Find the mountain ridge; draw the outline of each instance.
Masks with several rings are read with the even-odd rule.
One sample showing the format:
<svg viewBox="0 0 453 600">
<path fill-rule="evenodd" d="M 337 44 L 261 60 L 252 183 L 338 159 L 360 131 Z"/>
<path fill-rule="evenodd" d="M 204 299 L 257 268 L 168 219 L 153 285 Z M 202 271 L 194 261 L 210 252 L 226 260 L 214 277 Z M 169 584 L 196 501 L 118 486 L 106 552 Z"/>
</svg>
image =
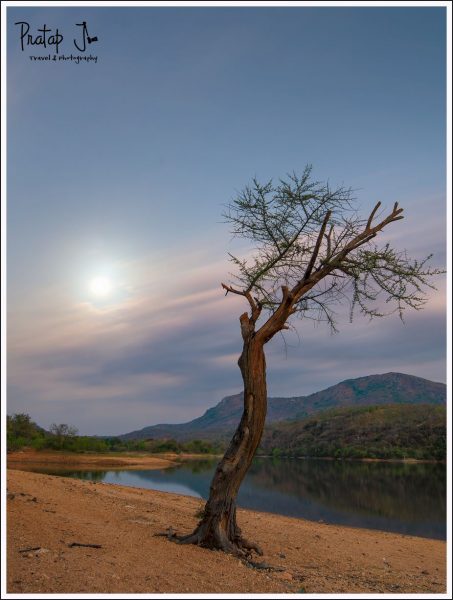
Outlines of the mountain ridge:
<svg viewBox="0 0 453 600">
<path fill-rule="evenodd" d="M 347 379 L 325 389 L 306 396 L 280 397 L 269 397 L 266 424 L 282 421 L 296 420 L 327 409 L 354 406 L 365 406 L 385 404 L 442 404 L 446 402 L 446 385 L 415 376 L 402 373 L 391 372 L 387 373 L 370 375 L 352 379 Z M 217 405 L 208 409 L 201 416 L 183 424 L 159 424 L 147 426 L 141 429 L 117 436 L 123 440 L 138 439 L 160 439 L 171 438 L 181 441 L 198 438 L 202 439 L 225 438 L 233 432 L 241 417 L 243 408 L 242 393 L 224 397 Z"/>
</svg>

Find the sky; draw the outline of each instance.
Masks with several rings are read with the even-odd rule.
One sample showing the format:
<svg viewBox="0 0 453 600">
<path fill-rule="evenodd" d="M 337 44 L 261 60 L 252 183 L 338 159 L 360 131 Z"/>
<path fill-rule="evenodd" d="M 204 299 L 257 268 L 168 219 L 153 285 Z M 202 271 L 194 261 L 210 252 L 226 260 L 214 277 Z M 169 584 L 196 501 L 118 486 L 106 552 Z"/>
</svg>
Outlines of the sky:
<svg viewBox="0 0 453 600">
<path fill-rule="evenodd" d="M 379 199 L 388 210 L 398 201 L 407 215 L 383 233 L 382 239 L 420 259 L 433 252 L 432 265 L 444 268 L 446 251 L 445 114 L 446 74 L 445 8 L 184 7 L 50 7 L 7 7 L 7 320 L 8 414 L 26 412 L 43 428 L 54 422 L 72 424 L 83 434 L 116 435 L 157 423 L 180 423 L 198 416 L 225 396 L 242 390 L 237 360 L 242 348 L 238 317 L 247 308 L 240 297 L 225 296 L 219 284 L 230 279 L 228 252 L 247 253 L 250 247 L 232 236 L 221 212 L 252 179 L 277 180 L 312 163 L 314 179 L 352 187 L 361 213 L 365 216 Z M 270 341 L 267 350 L 269 396 L 301 396 L 350 378 L 395 371 L 445 382 L 445 283 L 440 275 L 423 311 L 407 313 L 404 325 L 396 315 L 372 321 L 359 316 L 350 324 L 347 307 L 339 307 L 339 334 L 332 335 L 325 325 L 299 321 L 296 331 Z M 56 55 L 56 47 L 35 44 L 42 25 L 63 36 L 55 61 L 31 59 Z M 81 47 L 83 20 L 93 41 L 82 53 L 72 44 L 75 37 Z M 30 26 L 22 51 L 20 22 Z M 92 57 L 77 63 L 71 56 Z"/>
</svg>

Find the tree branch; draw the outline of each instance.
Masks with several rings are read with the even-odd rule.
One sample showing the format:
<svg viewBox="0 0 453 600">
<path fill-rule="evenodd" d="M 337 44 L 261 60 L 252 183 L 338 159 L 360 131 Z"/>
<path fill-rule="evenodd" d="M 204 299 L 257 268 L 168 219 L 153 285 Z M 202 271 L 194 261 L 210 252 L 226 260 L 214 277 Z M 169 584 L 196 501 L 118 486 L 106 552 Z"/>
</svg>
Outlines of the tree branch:
<svg viewBox="0 0 453 600">
<path fill-rule="evenodd" d="M 332 212 L 329 210 L 326 214 L 323 221 L 311 258 L 304 275 L 303 280 L 306 281 L 310 276 L 318 256 L 319 251 L 324 235 L 327 224 L 331 216 Z"/>
<path fill-rule="evenodd" d="M 366 229 L 367 230 L 369 230 L 373 219 L 376 212 L 379 208 L 381 206 L 381 202 L 379 201 L 374 208 L 369 217 L 367 222 Z"/>
<path fill-rule="evenodd" d="M 331 241 L 334 225 L 332 225 L 330 229 L 328 234 L 324 237 L 326 237 L 327 245 L 327 259 L 330 258 L 331 254 L 332 254 Z"/>
<path fill-rule="evenodd" d="M 252 313 L 251 314 L 251 319 L 252 323 L 255 323 L 259 317 L 262 309 L 262 305 L 260 301 L 256 301 L 248 290 L 243 291 L 235 289 L 231 285 L 227 285 L 223 283 L 221 283 L 222 288 L 226 290 L 226 296 L 230 292 L 239 295 L 244 296 L 248 301 L 250 305 Z"/>
</svg>

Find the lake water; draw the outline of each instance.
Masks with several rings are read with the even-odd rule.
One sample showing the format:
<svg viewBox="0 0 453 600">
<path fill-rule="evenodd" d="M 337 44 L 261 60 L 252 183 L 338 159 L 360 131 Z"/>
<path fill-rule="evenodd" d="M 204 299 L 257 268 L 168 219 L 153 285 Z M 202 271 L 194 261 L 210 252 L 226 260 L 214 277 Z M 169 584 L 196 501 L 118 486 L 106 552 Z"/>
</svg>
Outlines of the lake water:
<svg viewBox="0 0 453 600">
<path fill-rule="evenodd" d="M 263 458 L 255 460 L 241 487 L 238 498 L 238 506 L 247 508 L 328 523 L 381 530 L 440 539 L 446 539 L 446 470 L 443 464 L 365 462 L 289 459 L 276 460 Z M 203 498 L 207 498 L 216 463 L 212 461 L 189 461 L 177 467 L 163 470 L 66 471 L 40 468 L 40 472 L 103 482 L 159 490 Z"/>
</svg>

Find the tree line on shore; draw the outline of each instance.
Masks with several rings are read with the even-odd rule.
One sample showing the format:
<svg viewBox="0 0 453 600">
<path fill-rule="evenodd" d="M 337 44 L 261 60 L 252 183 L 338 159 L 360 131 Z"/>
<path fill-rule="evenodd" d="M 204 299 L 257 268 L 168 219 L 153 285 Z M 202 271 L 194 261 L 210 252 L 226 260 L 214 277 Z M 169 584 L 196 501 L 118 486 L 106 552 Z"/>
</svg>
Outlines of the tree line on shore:
<svg viewBox="0 0 453 600">
<path fill-rule="evenodd" d="M 390 405 L 360 406 L 326 410 L 305 418 L 292 421 L 274 423 L 266 427 L 257 454 L 278 457 L 307 457 L 349 459 L 375 458 L 380 459 L 403 459 L 446 460 L 446 410 L 444 406 L 404 404 L 388 404 Z M 76 428 L 66 424 L 54 424 L 46 431 L 33 422 L 28 414 L 17 414 L 7 417 L 7 450 L 18 450 L 27 446 L 39 450 L 61 450 L 73 452 L 125 452 L 136 451 L 153 453 L 200 454 L 220 454 L 225 450 L 226 439 L 180 441 L 172 439 L 125 440 L 118 437 L 79 436 Z"/>
<path fill-rule="evenodd" d="M 222 451 L 223 446 L 217 443 L 203 440 L 192 440 L 184 443 L 173 440 L 126 440 L 115 437 L 79 436 L 76 428 L 67 424 L 52 424 L 48 431 L 38 426 L 28 414 L 22 413 L 7 416 L 7 447 L 9 451 L 19 450 L 25 448 L 32 448 L 36 450 L 62 450 L 72 452 L 113 452 L 140 451 L 154 453 L 171 453 L 216 454 Z"/>
<path fill-rule="evenodd" d="M 446 460 L 446 406 L 423 404 L 389 404 L 383 405 L 348 407 L 327 410 L 297 421 L 276 423 L 272 427 L 266 428 L 260 446 L 259 453 L 271 455 L 277 457 L 309 457 L 349 459 L 361 459 L 365 458 L 390 459 Z"/>
</svg>

